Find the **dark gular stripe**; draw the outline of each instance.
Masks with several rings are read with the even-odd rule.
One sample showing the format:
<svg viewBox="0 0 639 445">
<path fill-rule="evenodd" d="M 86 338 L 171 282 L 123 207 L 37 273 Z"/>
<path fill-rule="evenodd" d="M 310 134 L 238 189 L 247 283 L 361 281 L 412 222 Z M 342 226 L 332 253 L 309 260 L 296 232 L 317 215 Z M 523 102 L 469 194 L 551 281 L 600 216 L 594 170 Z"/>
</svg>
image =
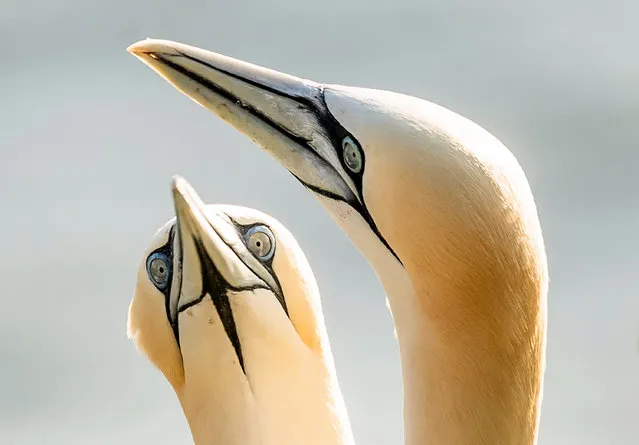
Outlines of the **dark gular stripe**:
<svg viewBox="0 0 639 445">
<path fill-rule="evenodd" d="M 193 240 L 195 244 L 201 266 L 202 280 L 202 294 L 195 300 L 189 304 L 179 308 L 178 314 L 199 303 L 208 295 L 209 295 L 217 311 L 223 325 L 225 331 L 234 349 L 239 361 L 242 371 L 246 374 L 241 346 L 228 295 L 228 290 L 236 290 L 226 282 L 215 266 L 213 262 L 207 254 L 200 240 L 194 237 Z M 249 290 L 247 289 L 236 289 L 239 290 Z"/>
<path fill-rule="evenodd" d="M 302 107 L 314 115 L 325 131 L 325 135 L 331 140 L 333 148 L 340 147 L 342 138 L 347 135 L 359 145 L 356 138 L 342 126 L 337 121 L 328 110 L 323 95 L 323 89 L 319 88 L 317 97 L 313 99 L 289 94 L 258 83 L 252 80 L 220 68 L 181 52 L 177 51 L 180 56 L 252 86 L 295 101 Z M 299 145 L 305 147 L 315 155 L 316 160 L 323 163 L 334 170 L 332 166 L 321 157 L 310 144 L 309 140 L 293 133 L 288 129 L 280 125 L 246 102 L 209 80 L 177 64 L 166 58 L 160 53 L 154 53 L 156 58 L 171 68 L 229 101 L 244 109 L 259 120 Z M 364 203 L 362 189 L 362 176 L 364 169 L 362 167 L 362 174 L 351 176 L 359 192 L 361 203 L 356 199 L 352 201 L 323 189 L 308 184 L 293 174 L 306 188 L 328 198 L 344 202 L 351 206 L 363 218 L 380 241 L 401 265 L 403 263 L 382 235 Z M 338 157 L 343 164 L 342 154 L 338 152 Z"/>
<path fill-rule="evenodd" d="M 394 251 L 387 242 L 377 227 L 373 219 L 367 209 L 358 202 L 350 202 L 341 196 L 314 186 L 309 184 L 302 180 L 294 174 L 292 175 L 307 189 L 330 199 L 343 202 L 347 204 L 360 214 L 381 242 L 386 248 L 396 259 L 403 267 L 402 262 Z"/>
<path fill-rule="evenodd" d="M 242 370 L 246 374 L 240 341 L 230 303 L 228 293 L 235 292 L 250 291 L 262 288 L 270 291 L 268 287 L 260 285 L 241 287 L 233 286 L 224 279 L 205 250 L 200 239 L 192 238 L 195 245 L 201 267 L 202 291 L 199 297 L 187 304 L 177 308 L 177 315 L 175 321 L 171 320 L 170 309 L 170 297 L 171 291 L 181 293 L 182 277 L 171 274 L 166 287 L 161 291 L 165 297 L 166 314 L 173 331 L 179 348 L 180 342 L 178 321 L 180 313 L 198 304 L 208 295 L 211 299 L 221 320 L 226 334 L 233 347 Z M 175 271 L 176 265 L 182 263 L 182 258 L 177 258 L 174 246 L 175 241 L 182 243 L 178 232 L 176 236 L 176 222 L 171 229 L 168 242 L 150 254 L 161 252 L 172 259 L 171 268 Z M 176 283 L 180 284 L 180 289 L 171 289 Z M 183 246 L 179 251 L 183 253 Z"/>
</svg>

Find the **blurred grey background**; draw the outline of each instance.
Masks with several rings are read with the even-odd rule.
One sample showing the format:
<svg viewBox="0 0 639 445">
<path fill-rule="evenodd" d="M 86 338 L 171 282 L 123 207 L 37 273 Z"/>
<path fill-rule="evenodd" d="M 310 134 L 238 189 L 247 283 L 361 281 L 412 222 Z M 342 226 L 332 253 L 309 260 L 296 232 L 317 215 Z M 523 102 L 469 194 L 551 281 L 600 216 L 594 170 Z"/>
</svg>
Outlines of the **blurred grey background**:
<svg viewBox="0 0 639 445">
<path fill-rule="evenodd" d="M 383 292 L 372 270 L 320 206 L 283 168 L 234 130 L 180 94 L 125 50 L 129 44 L 147 36 L 182 41 L 314 80 L 394 90 L 426 98 L 472 118 L 506 143 L 522 163 L 536 196 L 548 250 L 551 274 L 548 361 L 540 444 L 639 444 L 639 310 L 638 281 L 639 174 L 639 108 L 638 5 L 628 1 L 544 1 L 535 2 L 395 1 L 156 1 L 3 0 L 0 10 L 0 225 L 2 301 L 0 329 L 0 443 L 9 445 L 82 444 L 192 444 L 182 411 L 169 385 L 126 337 L 126 319 L 138 263 L 151 235 L 171 214 L 170 178 L 175 172 L 185 176 L 207 201 L 246 205 L 269 212 L 289 227 L 307 253 L 319 283 L 340 380 L 359 444 L 402 444 L 400 363 Z"/>
</svg>

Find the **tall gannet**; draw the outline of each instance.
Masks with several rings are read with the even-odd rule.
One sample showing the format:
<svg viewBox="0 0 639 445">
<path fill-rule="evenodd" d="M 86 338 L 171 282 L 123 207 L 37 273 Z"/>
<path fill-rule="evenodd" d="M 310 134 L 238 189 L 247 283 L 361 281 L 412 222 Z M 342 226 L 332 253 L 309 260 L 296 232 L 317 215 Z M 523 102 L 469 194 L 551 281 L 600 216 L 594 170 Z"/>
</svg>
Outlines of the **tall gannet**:
<svg viewBox="0 0 639 445">
<path fill-rule="evenodd" d="M 164 375 L 175 390 L 187 419 L 196 445 L 350 445 L 354 443 L 343 399 L 337 381 L 317 287 L 311 268 L 295 239 L 285 227 L 274 219 L 253 209 L 227 205 L 204 205 L 185 179 L 174 177 L 173 194 L 176 217 L 165 224 L 155 235 L 139 268 L 135 293 L 129 309 L 128 331 L 137 346 Z"/>
<path fill-rule="evenodd" d="M 512 153 L 485 129 L 458 114 L 430 102 L 394 92 L 315 83 L 177 42 L 147 39 L 127 49 L 189 97 L 219 116 L 270 153 L 313 193 L 371 263 L 385 290 L 396 329 L 402 363 L 405 439 L 406 445 L 531 444 L 536 443 L 545 365 L 547 277 L 547 260 L 536 206 L 526 176 Z"/>
</svg>

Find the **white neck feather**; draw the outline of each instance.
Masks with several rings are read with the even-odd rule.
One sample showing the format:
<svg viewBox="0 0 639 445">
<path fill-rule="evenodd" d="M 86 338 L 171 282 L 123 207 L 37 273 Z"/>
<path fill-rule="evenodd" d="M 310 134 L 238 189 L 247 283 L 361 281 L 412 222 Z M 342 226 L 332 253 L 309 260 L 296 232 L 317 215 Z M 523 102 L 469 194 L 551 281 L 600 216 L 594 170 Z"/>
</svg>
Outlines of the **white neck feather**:
<svg viewBox="0 0 639 445">
<path fill-rule="evenodd" d="M 232 347 L 222 344 L 228 342 L 220 324 L 210 324 L 206 321 L 213 318 L 215 309 L 209 299 L 185 311 L 188 322 L 180 326 L 183 334 L 184 384 L 175 389 L 186 416 L 196 445 L 353 445 L 353 438 L 347 414 L 334 370 L 330 346 L 326 340 L 319 351 L 310 349 L 293 333 L 268 331 L 264 326 L 241 317 L 251 317 L 252 310 L 259 311 L 261 315 L 268 316 L 268 307 L 259 304 L 269 298 L 264 290 L 258 289 L 246 297 L 255 299 L 247 307 L 254 308 L 248 312 L 236 311 L 236 323 L 244 323 L 245 329 L 240 332 L 245 359 L 246 375 L 239 369 Z M 293 326 L 282 326 L 283 331 L 293 330 Z M 245 327 L 250 323 L 254 330 Z"/>
<path fill-rule="evenodd" d="M 498 279 L 493 283 L 481 276 L 476 282 L 468 281 L 460 288 L 448 286 L 446 281 L 420 275 L 420 266 L 405 264 L 403 268 L 371 234 L 364 222 L 347 216 L 351 210 L 345 205 L 321 199 L 333 215 L 344 215 L 344 220 L 333 217 L 351 235 L 351 239 L 374 268 L 385 290 L 395 326 L 401 356 L 404 397 L 405 445 L 531 445 L 536 443 L 543 376 L 545 339 L 545 283 L 523 278 L 519 287 L 517 277 L 510 275 L 507 285 Z"/>
</svg>

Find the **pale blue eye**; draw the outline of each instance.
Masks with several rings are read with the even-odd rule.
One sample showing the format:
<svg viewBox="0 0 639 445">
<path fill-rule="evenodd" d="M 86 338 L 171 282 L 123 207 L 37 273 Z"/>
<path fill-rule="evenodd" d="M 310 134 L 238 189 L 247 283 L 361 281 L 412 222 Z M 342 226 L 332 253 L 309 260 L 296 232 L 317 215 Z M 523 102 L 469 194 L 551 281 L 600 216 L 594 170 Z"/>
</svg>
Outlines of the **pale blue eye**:
<svg viewBox="0 0 639 445">
<path fill-rule="evenodd" d="M 249 251 L 261 260 L 266 261 L 270 260 L 273 256 L 275 249 L 275 239 L 270 229 L 263 225 L 257 225 L 250 228 L 245 235 L 245 243 Z"/>
<path fill-rule="evenodd" d="M 156 287 L 161 290 L 165 290 L 169 282 L 171 271 L 171 263 L 169 257 L 165 254 L 161 252 L 156 252 L 149 256 L 147 260 L 147 274 Z"/>
<path fill-rule="evenodd" d="M 363 162 L 362 155 L 360 149 L 357 145 L 351 138 L 347 136 L 343 139 L 342 143 L 343 153 L 343 159 L 346 166 L 354 173 L 358 173 L 361 171 Z"/>
</svg>

